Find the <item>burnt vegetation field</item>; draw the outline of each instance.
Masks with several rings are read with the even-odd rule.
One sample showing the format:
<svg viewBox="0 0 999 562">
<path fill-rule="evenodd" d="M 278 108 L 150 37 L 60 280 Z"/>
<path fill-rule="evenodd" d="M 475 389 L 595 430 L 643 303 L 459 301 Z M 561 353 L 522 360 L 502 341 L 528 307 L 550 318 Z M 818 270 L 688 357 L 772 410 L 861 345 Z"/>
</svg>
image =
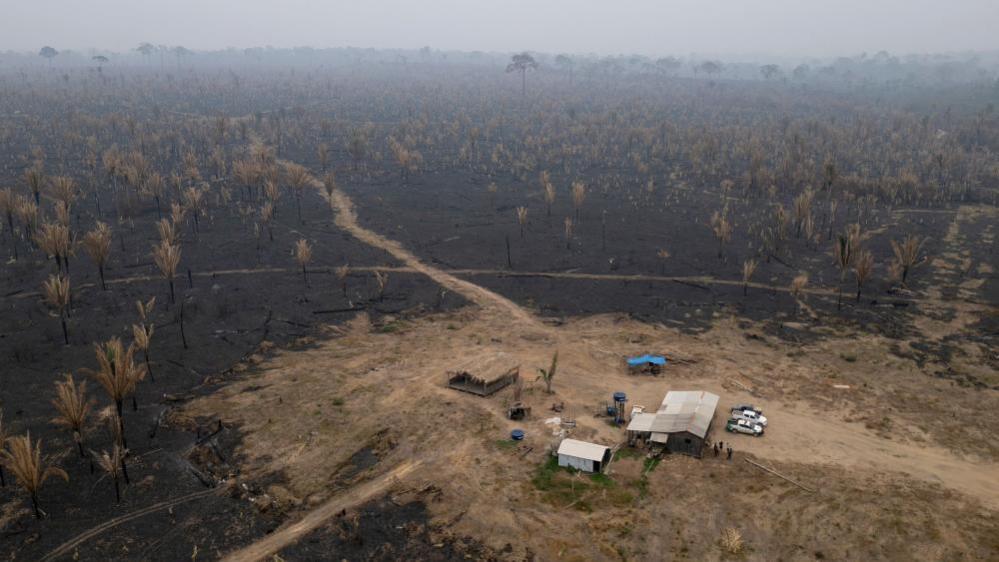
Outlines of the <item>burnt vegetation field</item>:
<svg viewBox="0 0 999 562">
<path fill-rule="evenodd" d="M 722 323 L 789 362 L 818 353 L 865 395 L 830 399 L 829 380 L 804 378 L 778 393 L 757 378 L 762 398 L 787 408 L 831 407 L 865 412 L 866 431 L 884 440 L 931 446 L 989 464 L 999 459 L 999 330 L 996 229 L 999 224 L 999 90 L 995 61 L 879 54 L 789 67 L 697 60 L 354 50 L 193 53 L 177 49 L 157 58 L 152 51 L 104 61 L 64 52 L 36 61 L 10 56 L 0 62 L 0 418 L 4 484 L 0 491 L 0 557 L 7 559 L 215 559 L 261 539 L 317 505 L 308 499 L 352 489 L 430 430 L 371 426 L 371 441 L 339 442 L 337 462 L 321 468 L 322 484 L 303 484 L 296 470 L 261 470 L 283 462 L 278 449 L 260 452 L 245 418 L 324 417 L 324 410 L 365 409 L 347 381 L 321 407 L 290 400 L 265 406 L 248 401 L 240 414 L 195 406 L 236 387 L 244 397 L 272 390 L 267 375 L 342 338 L 357 338 L 359 317 L 370 338 L 388 338 L 433 326 L 462 339 L 483 294 L 495 295 L 555 328 L 606 313 L 683 338 L 713 338 Z M 612 489 L 576 510 L 576 484 L 561 472 L 510 501 L 533 506 L 535 522 L 556 511 L 563 537 L 595 535 L 594 546 L 557 544 L 546 552 L 544 530 L 531 539 L 487 535 L 488 523 L 447 503 L 454 491 L 431 476 L 337 516 L 282 553 L 291 561 L 339 551 L 352 559 L 552 559 L 650 559 L 661 553 L 694 559 L 892 558 L 915 554 L 928 534 L 940 559 L 983 559 L 997 556 L 995 496 L 983 500 L 935 483 L 902 484 L 879 473 L 848 480 L 834 460 L 778 457 L 799 479 L 823 473 L 839 503 L 814 504 L 730 468 L 699 470 L 691 459 L 672 460 L 655 470 L 626 456 L 619 483 L 588 482 L 580 489 Z M 466 404 L 454 427 L 478 428 L 459 435 L 505 466 L 495 478 L 530 488 L 546 465 L 540 445 L 521 456 L 496 443 L 507 430 L 477 418 Z M 856 520 L 901 533 L 916 506 L 940 509 L 909 542 L 849 535 Z M 719 523 L 730 500 L 755 515 L 761 501 L 785 504 L 786 536 L 775 525 Z M 667 508 L 666 484 L 687 487 L 676 501 L 710 503 L 713 521 L 692 521 Z M 553 390 L 582 409 L 617 387 L 582 396 L 592 380 L 563 375 Z M 704 376 L 720 384 L 740 371 L 731 347 L 719 339 L 710 355 L 731 360 Z M 500 317 L 475 342 L 495 346 L 523 335 Z M 861 508 L 868 479 L 895 490 L 887 507 Z M 597 523 L 601 509 L 634 517 L 635 532 Z M 725 477 L 749 495 L 732 499 L 714 488 Z M 289 422 L 287 441 L 313 443 L 308 430 Z M 913 377 L 893 381 L 878 365 L 899 365 Z M 522 366 L 529 385 L 550 354 Z M 541 411 L 551 402 L 538 382 L 531 390 Z M 334 373 L 343 354 L 316 363 Z M 400 350 L 385 365 L 411 366 Z M 829 519 L 844 528 L 811 535 Z M 388 396 L 408 378 L 377 387 Z M 693 387 L 702 380 L 688 372 L 677 379 Z M 851 340 L 877 342 L 852 350 Z"/>
</svg>

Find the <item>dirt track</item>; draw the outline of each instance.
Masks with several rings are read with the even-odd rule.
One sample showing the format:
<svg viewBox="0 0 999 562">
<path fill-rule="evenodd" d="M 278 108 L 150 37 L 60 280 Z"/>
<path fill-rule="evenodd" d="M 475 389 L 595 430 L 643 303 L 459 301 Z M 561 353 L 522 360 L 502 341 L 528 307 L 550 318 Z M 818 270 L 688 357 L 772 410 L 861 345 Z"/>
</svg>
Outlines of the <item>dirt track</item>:
<svg viewBox="0 0 999 562">
<path fill-rule="evenodd" d="M 229 554 L 222 560 L 226 562 L 251 562 L 264 559 L 300 539 L 305 535 L 319 527 L 339 512 L 356 506 L 384 492 L 409 473 L 418 465 L 411 461 L 397 466 L 388 472 L 367 482 L 353 487 L 346 493 L 335 497 L 309 512 L 299 520 L 283 526 L 263 539 L 235 552 Z"/>
</svg>

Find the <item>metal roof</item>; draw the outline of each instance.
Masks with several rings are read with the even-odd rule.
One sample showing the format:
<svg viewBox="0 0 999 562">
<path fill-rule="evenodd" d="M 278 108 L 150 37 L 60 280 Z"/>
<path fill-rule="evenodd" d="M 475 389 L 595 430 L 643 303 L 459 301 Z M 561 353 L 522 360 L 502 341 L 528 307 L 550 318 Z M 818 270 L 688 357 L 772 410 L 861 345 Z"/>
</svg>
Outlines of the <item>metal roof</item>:
<svg viewBox="0 0 999 562">
<path fill-rule="evenodd" d="M 602 445 L 567 438 L 563 439 L 558 449 L 558 454 L 595 461 L 603 461 L 605 454 L 610 448 Z"/>
<path fill-rule="evenodd" d="M 647 432 L 664 434 L 682 432 L 689 432 L 701 438 L 705 438 L 720 398 L 716 394 L 704 391 L 670 391 L 666 395 L 659 409 L 655 414 L 645 413 L 633 415 L 632 420 L 627 429 L 630 431 Z"/>
<path fill-rule="evenodd" d="M 652 425 L 656 417 L 656 413 L 634 413 L 630 422 L 627 427 L 628 431 L 648 432 L 651 431 Z"/>
</svg>

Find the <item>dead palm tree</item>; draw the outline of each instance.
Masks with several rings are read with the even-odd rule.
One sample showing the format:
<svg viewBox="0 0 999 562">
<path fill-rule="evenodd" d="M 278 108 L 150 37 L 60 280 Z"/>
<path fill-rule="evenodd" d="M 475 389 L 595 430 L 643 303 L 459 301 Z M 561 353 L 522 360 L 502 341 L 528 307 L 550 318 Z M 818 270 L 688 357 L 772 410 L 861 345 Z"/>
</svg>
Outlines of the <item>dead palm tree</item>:
<svg viewBox="0 0 999 562">
<path fill-rule="evenodd" d="M 897 265 L 896 267 L 900 272 L 900 280 L 903 286 L 906 284 L 908 275 L 914 267 L 921 263 L 919 255 L 925 240 L 913 235 L 907 235 L 901 243 L 894 240 L 890 241 Z"/>
<path fill-rule="evenodd" d="M 73 178 L 66 176 L 55 176 L 50 179 L 51 193 L 53 198 L 64 204 L 65 208 L 69 209 L 76 197 L 76 187 Z"/>
<path fill-rule="evenodd" d="M 557 371 L 558 361 L 558 351 L 556 350 L 553 356 L 550 366 L 547 370 L 542 368 L 538 368 L 539 374 L 537 380 L 543 380 L 546 386 L 546 391 L 548 394 L 552 394 L 551 386 Z"/>
<path fill-rule="evenodd" d="M 742 276 L 744 292 L 745 297 L 748 293 L 748 286 L 758 266 L 758 262 L 754 259 L 748 259 L 744 261 L 742 271 Z"/>
<path fill-rule="evenodd" d="M 70 282 L 69 278 L 61 274 L 57 275 L 50 275 L 48 279 L 43 282 L 43 287 L 44 299 L 46 303 L 53 311 L 57 312 L 60 317 L 65 344 L 69 345 L 67 321 L 71 296 L 70 291 Z"/>
<path fill-rule="evenodd" d="M 41 162 L 36 162 L 33 166 L 25 171 L 25 180 L 32 192 L 36 206 L 40 205 L 40 196 L 41 188 L 44 182 L 44 172 L 42 168 Z"/>
<path fill-rule="evenodd" d="M 347 298 L 347 281 L 350 274 L 350 268 L 349 264 L 345 264 L 340 266 L 335 269 L 335 276 L 341 283 L 342 292 L 344 297 Z"/>
<path fill-rule="evenodd" d="M 585 199 L 586 190 L 585 185 L 580 181 L 574 181 L 571 186 L 571 193 L 576 222 L 580 221 L 580 215 L 581 207 Z"/>
<path fill-rule="evenodd" d="M 114 443 L 110 453 L 106 450 L 99 453 L 95 451 L 91 450 L 91 455 L 98 459 L 98 464 L 107 474 L 113 482 L 115 491 L 116 503 L 120 503 L 120 486 L 119 482 L 124 471 L 124 463 L 128 450 L 121 447 L 118 443 Z"/>
<path fill-rule="evenodd" d="M 551 181 L 549 172 L 543 170 L 540 175 L 540 182 L 543 188 L 547 209 L 547 216 L 551 217 L 551 209 L 556 197 L 556 190 L 554 185 Z"/>
<path fill-rule="evenodd" d="M 310 183 L 311 177 L 307 169 L 303 166 L 293 163 L 285 164 L 285 176 L 296 200 L 299 223 L 303 223 L 301 211 L 301 200 L 304 195 L 305 187 Z"/>
<path fill-rule="evenodd" d="M 873 272 L 874 264 L 874 259 L 870 251 L 864 250 L 860 250 L 854 262 L 854 272 L 856 280 L 857 293 L 855 301 L 860 302 L 862 288 L 864 284 Z"/>
<path fill-rule="evenodd" d="M 183 193 L 184 209 L 191 212 L 194 222 L 195 235 L 200 234 L 200 228 L 199 217 L 204 211 L 205 200 L 204 197 L 204 191 L 201 187 L 189 186 Z"/>
<path fill-rule="evenodd" d="M 54 258 L 57 266 L 57 271 L 61 272 L 64 268 L 68 274 L 68 259 L 70 254 L 73 250 L 73 244 L 69 228 L 63 224 L 55 223 L 44 223 L 38 229 L 34 237 L 34 239 L 39 248 L 49 256 Z"/>
<path fill-rule="evenodd" d="M 526 224 L 528 215 L 528 211 L 526 207 L 522 206 L 517 206 L 516 211 L 517 218 L 520 228 L 520 236 L 522 240 L 525 238 L 524 231 Z"/>
<path fill-rule="evenodd" d="M 158 246 L 154 246 L 152 250 L 152 256 L 164 279 L 168 281 L 170 290 L 170 300 L 171 304 L 175 302 L 175 296 L 174 279 L 181 257 L 181 250 L 179 245 L 171 244 L 163 240 Z"/>
<path fill-rule="evenodd" d="M 838 289 L 837 309 L 841 309 L 842 299 L 842 286 L 847 272 L 853 264 L 855 259 L 856 246 L 859 236 L 855 238 L 849 233 L 838 237 L 834 245 L 834 255 L 836 264 L 840 271 L 840 277 Z"/>
<path fill-rule="evenodd" d="M 301 268 L 303 275 L 303 279 L 306 285 L 308 285 L 307 272 L 307 266 L 312 258 L 312 248 L 304 238 L 297 241 L 294 248 L 294 256 L 296 261 Z"/>
<path fill-rule="evenodd" d="M 731 224 L 727 219 L 725 211 L 720 212 L 716 211 L 712 216 L 710 222 L 711 229 L 719 244 L 718 255 L 719 260 L 723 257 L 723 251 L 724 245 L 730 241 L 733 229 Z"/>
<path fill-rule="evenodd" d="M 388 274 L 378 270 L 374 271 L 374 277 L 377 285 L 378 291 L 378 300 L 382 302 L 389 278 Z"/>
<path fill-rule="evenodd" d="M 102 290 L 107 290 L 105 279 L 104 269 L 109 257 L 112 241 L 112 235 L 111 228 L 105 223 L 98 221 L 94 229 L 86 233 L 82 242 L 86 252 L 98 267 Z"/>
<path fill-rule="evenodd" d="M 571 250 L 571 239 L 573 234 L 574 228 L 573 218 L 567 216 L 564 220 L 564 230 L 566 242 L 566 246 L 567 250 Z"/>
<path fill-rule="evenodd" d="M 30 496 L 35 517 L 40 519 L 43 512 L 39 509 L 37 494 L 44 483 L 52 476 L 59 476 L 68 482 L 69 476 L 65 471 L 55 466 L 44 466 L 48 464 L 42 460 L 42 440 L 32 443 L 29 431 L 26 435 L 13 437 L 8 440 L 8 448 L 0 451 L 3 463 Z"/>
<path fill-rule="evenodd" d="M 156 224 L 157 230 L 159 234 L 161 242 L 173 245 L 178 244 L 179 235 L 177 231 L 176 222 L 171 219 L 159 219 Z"/>
<path fill-rule="evenodd" d="M 800 308 L 802 304 L 801 302 L 804 297 L 806 287 L 810 278 L 807 273 L 802 273 L 792 279 L 789 288 L 790 293 L 796 302 L 796 308 Z"/>
<path fill-rule="evenodd" d="M 268 232 L 269 240 L 273 242 L 272 220 L 274 215 L 274 205 L 272 201 L 267 201 L 260 207 L 260 220 L 266 227 Z"/>
<path fill-rule="evenodd" d="M 143 378 L 145 373 L 143 368 L 135 364 L 134 360 L 135 346 L 131 344 L 126 350 L 120 338 L 114 337 L 106 342 L 95 344 L 95 353 L 99 369 L 95 371 L 87 369 L 102 387 L 114 404 L 122 437 L 122 442 L 125 446 L 123 422 L 122 416 L 124 399 L 134 392 L 137 382 Z"/>
<path fill-rule="evenodd" d="M 326 194 L 328 203 L 329 203 L 331 210 L 333 207 L 333 194 L 336 190 L 337 186 L 334 172 L 328 172 L 323 178 L 323 189 Z"/>
<path fill-rule="evenodd" d="M 84 445 L 84 432 L 88 416 L 92 407 L 92 401 L 88 400 L 86 390 L 86 381 L 81 381 L 77 386 L 71 374 L 66 373 L 64 382 L 56 382 L 56 397 L 52 402 L 59 415 L 50 421 L 55 424 L 64 427 L 71 431 L 74 440 L 78 446 L 78 450 L 81 458 L 85 458 Z"/>
<path fill-rule="evenodd" d="M 134 341 L 137 348 L 143 351 L 145 368 L 150 377 L 152 382 L 156 383 L 151 368 L 149 356 L 149 350 L 155 327 L 153 323 L 146 323 L 148 316 L 152 311 L 155 304 L 155 297 L 153 297 L 145 303 L 141 301 L 136 301 L 136 305 L 140 318 L 140 323 L 132 325 Z"/>
</svg>

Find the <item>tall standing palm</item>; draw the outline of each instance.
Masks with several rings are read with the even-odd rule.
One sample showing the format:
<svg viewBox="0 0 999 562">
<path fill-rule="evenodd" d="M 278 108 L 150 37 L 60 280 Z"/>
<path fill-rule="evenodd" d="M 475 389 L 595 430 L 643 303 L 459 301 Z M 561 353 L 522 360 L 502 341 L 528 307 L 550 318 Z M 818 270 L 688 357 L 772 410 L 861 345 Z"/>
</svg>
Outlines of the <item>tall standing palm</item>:
<svg viewBox="0 0 999 562">
<path fill-rule="evenodd" d="M 539 374 L 538 379 L 543 380 L 546 386 L 546 392 L 549 394 L 553 394 L 551 389 L 553 380 L 556 374 L 558 363 L 558 351 L 556 350 L 553 356 L 550 366 L 547 370 L 542 368 L 538 368 Z"/>
<path fill-rule="evenodd" d="M 98 221 L 94 229 L 86 233 L 83 239 L 83 243 L 84 249 L 98 267 L 102 290 L 107 290 L 105 279 L 104 269 L 109 257 L 112 241 L 112 233 L 110 227 L 105 223 Z"/>
<path fill-rule="evenodd" d="M 298 240 L 295 245 L 293 253 L 297 263 L 301 268 L 304 282 L 308 287 L 307 266 L 312 258 L 312 248 L 308 242 L 308 241 L 303 238 Z"/>
<path fill-rule="evenodd" d="M 92 402 L 88 400 L 86 390 L 86 381 L 82 381 L 77 385 L 71 374 L 67 373 L 63 382 L 56 382 L 56 397 L 52 402 L 59 415 L 51 422 L 70 430 L 77 445 L 80 456 L 85 458 L 84 445 L 84 432 L 88 416 L 92 407 Z"/>
<path fill-rule="evenodd" d="M 519 72 L 522 78 L 522 96 L 526 96 L 526 72 L 529 70 L 537 70 L 538 64 L 534 58 L 527 52 L 512 55 L 511 61 L 506 68 L 506 73 Z"/>
<path fill-rule="evenodd" d="M 149 356 L 149 350 L 155 327 L 151 322 L 147 324 L 147 320 L 152 311 L 155 304 L 155 297 L 153 297 L 145 303 L 141 301 L 136 301 L 136 306 L 139 313 L 140 323 L 132 325 L 134 339 L 136 347 L 143 351 L 144 356 L 145 370 L 149 374 L 151 381 L 155 383 L 155 379 L 151 368 Z"/>
<path fill-rule="evenodd" d="M 39 50 L 39 55 L 44 58 L 48 61 L 50 68 L 53 59 L 59 54 L 59 51 L 50 46 L 44 46 Z"/>
<path fill-rule="evenodd" d="M 101 453 L 91 450 L 92 456 L 97 458 L 99 466 L 106 472 L 113 482 L 115 491 L 116 503 L 120 502 L 120 486 L 119 482 L 124 472 L 124 463 L 128 450 L 121 447 L 118 443 L 114 443 L 111 452 L 103 451 Z"/>
<path fill-rule="evenodd" d="M 61 274 L 57 275 L 50 275 L 48 279 L 43 284 L 44 299 L 50 308 L 57 312 L 60 317 L 65 344 L 69 346 L 67 319 L 69 315 L 70 295 L 70 281 L 68 277 Z"/>
<path fill-rule="evenodd" d="M 15 477 L 20 485 L 30 494 L 33 509 L 36 518 L 42 518 L 42 512 L 39 508 L 37 494 L 42 485 L 52 476 L 59 476 L 68 482 L 69 476 L 65 471 L 55 466 L 44 466 L 42 456 L 42 440 L 32 443 L 30 432 L 25 435 L 10 438 L 8 448 L 0 451 L 3 463 Z"/>
<path fill-rule="evenodd" d="M 170 292 L 170 301 L 172 305 L 175 301 L 175 293 L 174 280 L 181 256 L 181 250 L 179 245 L 175 245 L 163 240 L 158 246 L 154 246 L 152 252 L 152 256 L 164 279 L 168 281 Z"/>
<path fill-rule="evenodd" d="M 754 259 L 748 259 L 743 263 L 742 278 L 743 282 L 744 296 L 748 295 L 748 286 L 758 266 L 758 262 Z"/>
</svg>

